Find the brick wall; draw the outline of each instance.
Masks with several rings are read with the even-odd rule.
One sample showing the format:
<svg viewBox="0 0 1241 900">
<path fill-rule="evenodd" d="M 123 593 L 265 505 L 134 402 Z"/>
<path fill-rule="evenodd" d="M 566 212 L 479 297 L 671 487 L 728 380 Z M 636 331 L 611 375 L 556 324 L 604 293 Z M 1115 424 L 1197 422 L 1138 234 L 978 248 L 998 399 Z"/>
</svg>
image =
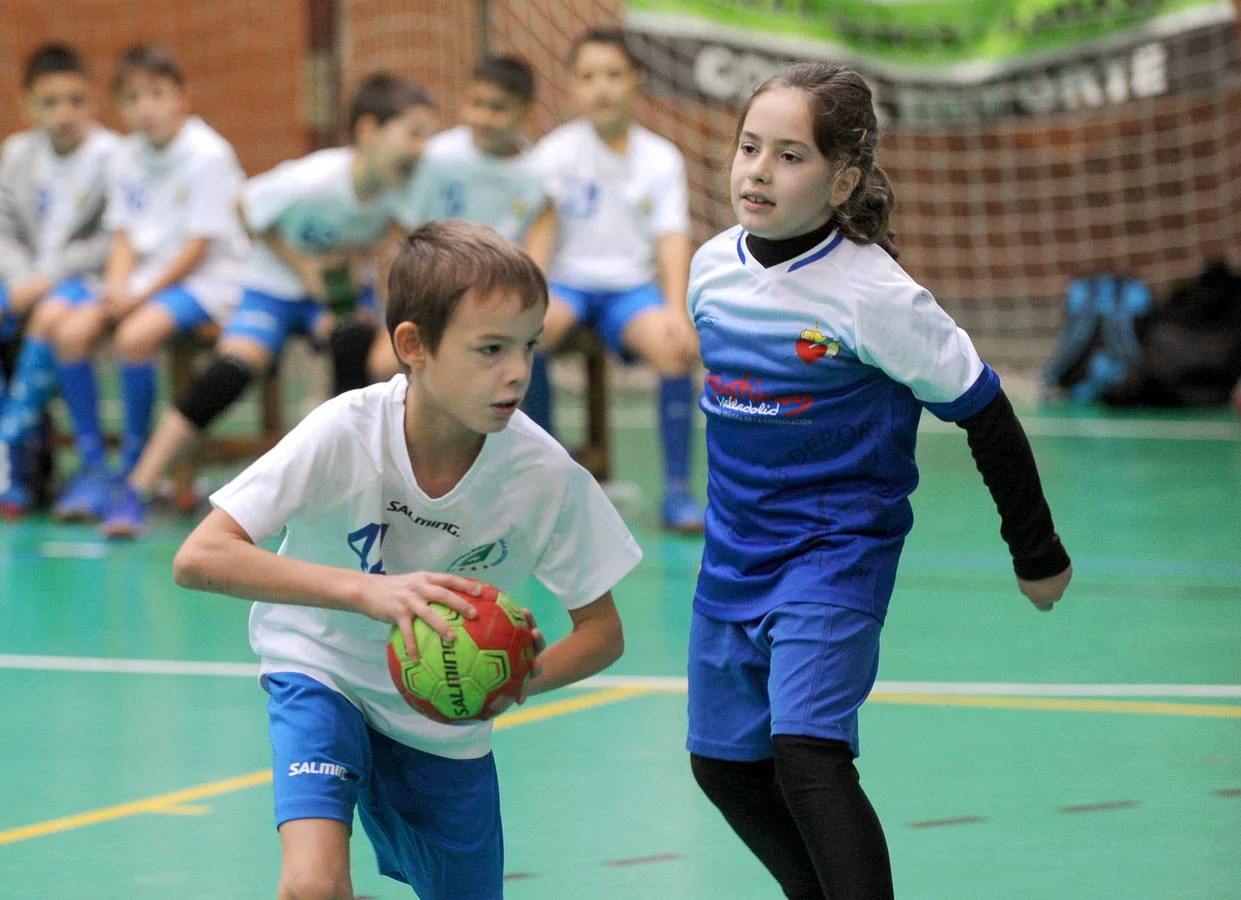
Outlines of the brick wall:
<svg viewBox="0 0 1241 900">
<path fill-rule="evenodd" d="M 225 0 L 173 2 L 166 0 L 0 0 L 0 134 L 27 127 L 22 106 L 21 73 L 28 55 L 43 42 L 62 41 L 75 45 L 92 66 L 98 79 L 97 103 L 104 121 L 119 128 L 110 97 L 111 69 L 122 50 L 136 43 L 159 40 L 172 46 L 187 74 L 193 109 L 233 143 L 247 172 L 258 172 L 307 149 L 307 131 L 304 116 L 303 48 L 306 44 L 306 20 L 302 0 Z"/>
</svg>

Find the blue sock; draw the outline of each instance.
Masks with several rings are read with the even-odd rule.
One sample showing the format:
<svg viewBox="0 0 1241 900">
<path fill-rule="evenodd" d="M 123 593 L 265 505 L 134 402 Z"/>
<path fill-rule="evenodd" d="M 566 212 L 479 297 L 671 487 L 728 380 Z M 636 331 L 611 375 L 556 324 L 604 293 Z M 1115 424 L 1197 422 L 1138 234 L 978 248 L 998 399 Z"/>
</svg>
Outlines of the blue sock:
<svg viewBox="0 0 1241 900">
<path fill-rule="evenodd" d="M 52 345 L 44 339 L 27 335 L 20 351 L 11 384 L 11 390 L 0 412 L 0 440 L 13 445 L 23 444 L 40 425 L 42 414 L 56 387 L 57 372 Z"/>
<path fill-rule="evenodd" d="M 688 375 L 679 378 L 661 379 L 659 405 L 660 429 L 664 453 L 665 486 L 668 493 L 688 489 L 691 417 L 693 397 L 692 381 Z"/>
<path fill-rule="evenodd" d="M 156 393 L 156 369 L 154 363 L 123 364 L 119 367 L 121 391 L 124 410 L 124 420 L 122 440 L 122 471 L 128 473 L 138 461 L 148 437 Z"/>
<path fill-rule="evenodd" d="M 102 467 L 106 462 L 106 451 L 98 414 L 97 386 L 93 364 L 86 359 L 73 363 L 59 365 L 62 395 L 69 409 L 74 428 L 79 455 L 84 469 Z"/>
<path fill-rule="evenodd" d="M 537 353 L 533 360 L 530 382 L 522 406 L 524 412 L 547 432 L 553 433 L 552 422 L 552 399 L 546 359 L 543 354 Z"/>
</svg>

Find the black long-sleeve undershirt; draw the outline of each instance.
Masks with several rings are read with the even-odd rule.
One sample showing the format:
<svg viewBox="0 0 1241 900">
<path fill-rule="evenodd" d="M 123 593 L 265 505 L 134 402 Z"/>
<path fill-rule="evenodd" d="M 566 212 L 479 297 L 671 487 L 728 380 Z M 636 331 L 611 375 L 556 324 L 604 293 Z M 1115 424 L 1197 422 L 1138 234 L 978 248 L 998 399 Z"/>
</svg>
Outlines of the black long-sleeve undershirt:
<svg viewBox="0 0 1241 900">
<path fill-rule="evenodd" d="M 1055 531 L 1050 509 L 1045 497 L 1032 450 L 1025 433 L 1005 393 L 1001 389 L 994 399 L 980 412 L 957 423 L 964 430 L 975 464 L 991 494 L 1001 518 L 1001 536 L 1009 547 L 1016 574 L 1022 579 L 1035 580 L 1058 575 L 1070 565 L 1070 559 Z"/>
<path fill-rule="evenodd" d="M 1070 565 L 1070 559 L 1055 531 L 1050 509 L 1045 497 L 1032 451 L 1024 431 L 1005 393 L 1001 390 L 982 411 L 956 424 L 966 431 L 967 439 L 975 464 L 992 496 L 1001 520 L 1001 536 L 1008 546 L 1017 576 L 1029 581 L 1058 575 Z M 814 231 L 781 240 L 768 240 L 748 233 L 745 246 L 763 267 L 778 265 L 804 253 L 828 237 L 835 224 L 830 221 Z"/>
</svg>

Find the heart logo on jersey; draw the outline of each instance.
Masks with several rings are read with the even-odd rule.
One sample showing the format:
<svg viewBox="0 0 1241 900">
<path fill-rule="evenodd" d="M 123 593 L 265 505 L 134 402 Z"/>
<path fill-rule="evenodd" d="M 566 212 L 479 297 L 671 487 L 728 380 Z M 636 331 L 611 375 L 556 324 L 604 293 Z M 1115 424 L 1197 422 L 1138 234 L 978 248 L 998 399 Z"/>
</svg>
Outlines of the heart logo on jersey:
<svg viewBox="0 0 1241 900">
<path fill-rule="evenodd" d="M 811 364 L 825 357 L 833 358 L 839 353 L 840 345 L 836 340 L 824 334 L 817 327 L 804 329 L 795 345 L 795 349 L 799 358 L 807 364 Z"/>
</svg>

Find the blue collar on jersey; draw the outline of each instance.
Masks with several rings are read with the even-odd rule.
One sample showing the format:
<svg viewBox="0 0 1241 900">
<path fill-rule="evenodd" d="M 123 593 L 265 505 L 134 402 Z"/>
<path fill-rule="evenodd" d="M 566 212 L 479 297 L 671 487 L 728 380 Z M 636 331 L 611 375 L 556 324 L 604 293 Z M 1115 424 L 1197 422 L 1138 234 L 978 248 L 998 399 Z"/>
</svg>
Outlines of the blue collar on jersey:
<svg viewBox="0 0 1241 900">
<path fill-rule="evenodd" d="M 795 262 L 789 267 L 788 272 L 790 273 L 798 269 L 809 265 L 827 256 L 843 241 L 843 232 L 837 231 L 834 237 L 824 246 L 809 256 Z M 738 256 L 743 265 L 747 262 L 745 251 L 744 240 L 747 232 L 743 229 L 738 237 L 736 247 Z"/>
</svg>

